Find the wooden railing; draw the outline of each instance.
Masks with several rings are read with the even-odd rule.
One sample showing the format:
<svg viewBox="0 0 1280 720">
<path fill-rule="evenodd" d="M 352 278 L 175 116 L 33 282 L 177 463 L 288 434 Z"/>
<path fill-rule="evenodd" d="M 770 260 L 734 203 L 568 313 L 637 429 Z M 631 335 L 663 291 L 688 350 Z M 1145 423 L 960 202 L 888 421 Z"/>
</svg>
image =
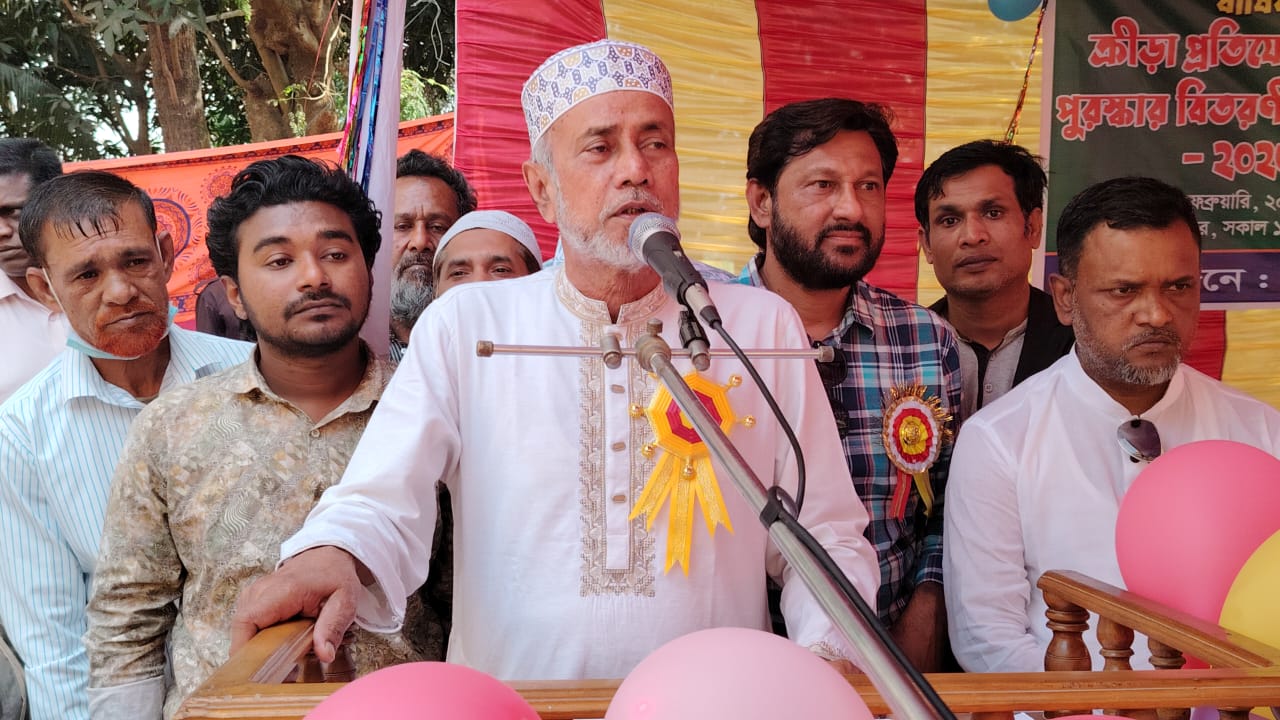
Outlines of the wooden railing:
<svg viewBox="0 0 1280 720">
<path fill-rule="evenodd" d="M 1048 718 L 1099 707 L 1144 720 L 1185 720 L 1189 707 L 1204 705 L 1220 707 L 1223 720 L 1245 720 L 1251 707 L 1280 705 L 1280 649 L 1276 649 L 1076 573 L 1050 571 L 1038 581 L 1049 605 L 1049 623 L 1055 634 L 1046 655 L 1046 673 L 936 674 L 926 676 L 955 713 L 972 713 L 983 720 L 1011 717 L 1013 710 L 1045 711 Z M 294 621 L 263 631 L 204 683 L 177 714 L 177 720 L 300 718 L 342 684 L 286 682 L 309 650 L 311 621 Z M 512 683 L 545 720 L 602 717 L 620 680 Z M 1091 611 L 1101 618 L 1098 631 L 1107 667 L 1101 672 L 1088 671 L 1089 656 L 1082 639 Z M 1165 669 L 1136 671 L 1129 669 L 1134 631 L 1150 637 L 1154 666 Z M 865 676 L 851 676 L 849 680 L 877 716 L 889 710 Z M 1186 652 L 1214 666 L 1204 670 L 1179 670 Z"/>
</svg>

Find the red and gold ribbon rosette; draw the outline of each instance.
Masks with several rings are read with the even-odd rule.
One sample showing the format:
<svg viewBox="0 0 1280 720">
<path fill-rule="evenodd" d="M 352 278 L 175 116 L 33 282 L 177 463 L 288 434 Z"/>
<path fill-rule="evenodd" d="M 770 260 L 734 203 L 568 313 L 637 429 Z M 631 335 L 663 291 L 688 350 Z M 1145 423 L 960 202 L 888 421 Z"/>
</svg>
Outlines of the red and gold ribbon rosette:
<svg viewBox="0 0 1280 720">
<path fill-rule="evenodd" d="M 926 516 L 931 515 L 934 499 L 928 471 L 936 461 L 943 445 L 952 433 L 947 426 L 952 417 L 942 406 L 940 398 L 927 396 L 927 387 L 922 385 L 891 388 L 883 416 L 882 439 L 888 458 L 899 472 L 890 504 L 890 516 L 904 520 L 912 483 L 917 489 L 925 506 Z"/>
<path fill-rule="evenodd" d="M 651 529 L 663 506 L 668 505 L 668 530 L 664 574 L 679 562 L 687 577 L 689 570 L 695 504 L 700 508 L 709 536 L 713 537 L 717 526 L 722 525 L 732 533 L 733 528 L 712 466 L 709 449 L 677 405 L 666 387 L 662 385 L 657 391 L 646 409 L 641 412 L 648 420 L 656 436 L 655 441 L 644 446 L 641 451 L 647 457 L 653 457 L 658 450 L 663 451 L 630 514 L 631 519 L 645 514 L 647 528 Z M 718 385 L 694 372 L 684 378 L 712 417 L 727 435 L 738 420 L 728 400 L 728 389 L 742 384 L 740 376 L 731 376 L 727 386 Z M 748 415 L 740 422 L 749 427 L 755 423 Z"/>
</svg>

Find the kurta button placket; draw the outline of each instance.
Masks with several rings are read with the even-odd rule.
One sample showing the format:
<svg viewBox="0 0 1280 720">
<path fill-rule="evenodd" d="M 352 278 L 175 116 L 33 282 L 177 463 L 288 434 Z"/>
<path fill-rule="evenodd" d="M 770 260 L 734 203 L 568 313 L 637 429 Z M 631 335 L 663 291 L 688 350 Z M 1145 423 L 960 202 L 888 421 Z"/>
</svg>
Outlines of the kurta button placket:
<svg viewBox="0 0 1280 720">
<path fill-rule="evenodd" d="M 631 524 L 628 505 L 615 499 L 620 496 L 625 498 L 631 489 L 632 459 L 626 451 L 630 440 L 632 418 L 630 414 L 629 379 L 631 360 L 625 360 L 619 368 L 604 368 L 604 383 L 608 391 L 604 396 L 605 405 L 604 448 L 609 450 L 604 457 L 605 472 L 603 494 L 614 501 L 606 504 L 605 517 L 606 568 L 610 570 L 624 570 L 629 567 L 631 555 Z M 617 333 L 625 345 L 629 344 L 623 326 L 610 325 L 603 328 L 603 333 Z"/>
</svg>

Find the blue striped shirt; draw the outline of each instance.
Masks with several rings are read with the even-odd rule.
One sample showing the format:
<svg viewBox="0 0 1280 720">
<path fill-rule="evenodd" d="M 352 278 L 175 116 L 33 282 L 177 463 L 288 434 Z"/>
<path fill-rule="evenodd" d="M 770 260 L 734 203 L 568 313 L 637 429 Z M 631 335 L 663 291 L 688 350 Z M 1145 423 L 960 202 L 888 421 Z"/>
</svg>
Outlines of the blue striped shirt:
<svg viewBox="0 0 1280 720">
<path fill-rule="evenodd" d="M 88 664 L 82 640 L 87 627 L 86 604 L 97 556 L 110 481 L 130 426 L 144 405 L 119 387 L 106 383 L 87 356 L 67 349 L 0 407 L 0 618 L 25 668 L 31 720 L 88 720 Z M 161 392 L 244 361 L 253 345 L 172 327 L 169 336 L 171 353 Z"/>
</svg>

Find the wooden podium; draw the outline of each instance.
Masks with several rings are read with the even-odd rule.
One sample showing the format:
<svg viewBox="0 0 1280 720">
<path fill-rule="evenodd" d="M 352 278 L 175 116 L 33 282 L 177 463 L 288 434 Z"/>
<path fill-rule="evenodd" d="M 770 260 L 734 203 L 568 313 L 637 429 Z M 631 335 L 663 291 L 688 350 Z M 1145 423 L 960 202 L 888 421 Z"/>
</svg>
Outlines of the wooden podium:
<svg viewBox="0 0 1280 720">
<path fill-rule="evenodd" d="M 955 713 L 969 713 L 982 720 L 1011 717 L 1014 710 L 1043 711 L 1047 718 L 1099 709 L 1144 720 L 1187 720 L 1190 706 L 1218 706 L 1224 720 L 1245 720 L 1251 707 L 1280 705 L 1280 650 L 1263 644 L 1077 573 L 1052 571 L 1038 581 L 1048 603 L 1048 624 L 1055 634 L 1046 653 L 1046 673 L 936 674 L 927 677 Z M 311 621 L 293 621 L 262 632 L 214 674 L 184 704 L 175 717 L 180 720 L 300 718 L 342 684 L 330 683 L 285 682 L 309 652 Z M 620 679 L 561 682 L 512 683 L 545 720 L 602 718 Z M 1104 670 L 1089 671 L 1091 659 L 1083 640 L 1091 611 L 1100 617 L 1097 633 L 1105 661 Z M 1133 671 L 1129 663 L 1135 631 L 1149 636 L 1153 670 Z M 864 676 L 851 676 L 849 680 L 877 716 L 889 712 L 878 692 Z M 1184 652 L 1199 658 L 1213 666 L 1203 670 L 1181 670 Z"/>
</svg>

